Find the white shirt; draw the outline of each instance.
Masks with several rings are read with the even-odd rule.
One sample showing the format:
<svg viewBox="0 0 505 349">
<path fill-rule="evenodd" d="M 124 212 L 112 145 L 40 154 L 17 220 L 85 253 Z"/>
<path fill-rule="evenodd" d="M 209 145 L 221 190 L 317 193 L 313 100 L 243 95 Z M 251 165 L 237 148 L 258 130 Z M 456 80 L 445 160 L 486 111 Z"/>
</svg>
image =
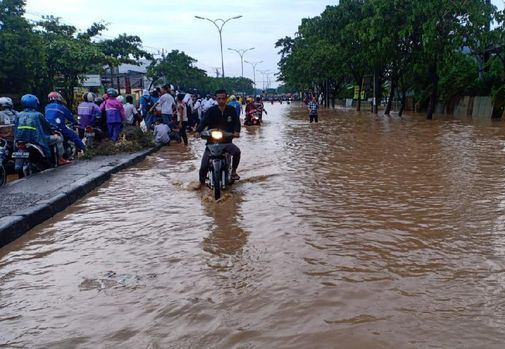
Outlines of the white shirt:
<svg viewBox="0 0 505 349">
<path fill-rule="evenodd" d="M 155 143 L 161 144 L 170 142 L 169 134 L 170 132 L 170 128 L 165 124 L 159 124 L 154 127 L 154 131 Z"/>
<path fill-rule="evenodd" d="M 134 116 L 137 114 L 137 110 L 133 104 L 128 103 L 124 105 L 125 117 L 127 123 L 132 124 L 134 120 Z"/>
<path fill-rule="evenodd" d="M 201 116 L 201 105 L 202 107 L 200 100 L 196 100 L 196 102 L 194 104 L 192 109 L 193 113 L 198 113 L 198 114 L 199 119 Z"/>
<path fill-rule="evenodd" d="M 164 114 L 171 115 L 173 114 L 172 107 L 175 103 L 175 101 L 171 94 L 167 93 L 160 97 L 158 103 L 160 104 L 161 108 L 161 113 Z"/>
</svg>

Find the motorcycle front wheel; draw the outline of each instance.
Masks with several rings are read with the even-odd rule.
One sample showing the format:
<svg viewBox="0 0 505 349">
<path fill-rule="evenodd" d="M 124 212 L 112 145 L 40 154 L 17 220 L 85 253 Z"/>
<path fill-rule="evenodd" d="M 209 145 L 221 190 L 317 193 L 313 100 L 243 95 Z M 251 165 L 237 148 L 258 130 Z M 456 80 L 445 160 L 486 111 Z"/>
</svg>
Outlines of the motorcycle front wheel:
<svg viewBox="0 0 505 349">
<path fill-rule="evenodd" d="M 213 182 L 214 196 L 215 200 L 219 200 L 221 196 L 222 183 L 221 182 L 221 171 L 214 169 L 212 173 L 213 178 Z"/>
</svg>

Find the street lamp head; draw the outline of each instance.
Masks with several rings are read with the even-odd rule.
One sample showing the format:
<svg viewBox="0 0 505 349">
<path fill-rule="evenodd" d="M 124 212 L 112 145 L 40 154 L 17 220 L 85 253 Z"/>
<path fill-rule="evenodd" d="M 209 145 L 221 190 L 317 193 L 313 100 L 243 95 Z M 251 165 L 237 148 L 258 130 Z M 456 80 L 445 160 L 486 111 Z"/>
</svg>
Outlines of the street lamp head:
<svg viewBox="0 0 505 349">
<path fill-rule="evenodd" d="M 200 16 L 195 16 L 197 15 L 193 16 L 198 19 L 201 19 L 203 20 L 206 19 Z"/>
<path fill-rule="evenodd" d="M 241 15 L 237 16 L 231 18 L 233 19 L 238 19 L 244 17 Z"/>
</svg>

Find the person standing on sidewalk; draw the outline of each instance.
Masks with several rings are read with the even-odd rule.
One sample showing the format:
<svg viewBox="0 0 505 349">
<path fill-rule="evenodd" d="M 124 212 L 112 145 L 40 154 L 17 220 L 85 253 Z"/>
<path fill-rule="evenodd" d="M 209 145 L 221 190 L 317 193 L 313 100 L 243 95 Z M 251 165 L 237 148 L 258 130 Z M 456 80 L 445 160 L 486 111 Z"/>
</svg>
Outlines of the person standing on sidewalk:
<svg viewBox="0 0 505 349">
<path fill-rule="evenodd" d="M 315 95 L 311 98 L 313 99 L 308 103 L 309 115 L 310 123 L 313 123 L 315 120 L 315 123 L 318 123 L 318 112 L 319 106 L 317 101 L 317 97 Z"/>
<path fill-rule="evenodd" d="M 162 87 L 161 92 L 162 94 L 157 103 L 161 109 L 161 115 L 163 123 L 168 125 L 171 123 L 173 116 L 175 104 L 175 100 L 171 94 L 171 88 L 169 84 L 167 84 Z"/>
<path fill-rule="evenodd" d="M 101 111 L 105 110 L 106 114 L 107 128 L 109 133 L 109 137 L 112 141 L 117 142 L 122 128 L 122 122 L 125 117 L 125 113 L 124 108 L 122 103 L 117 100 L 118 95 L 118 91 L 110 87 L 107 91 L 107 98 L 100 107 Z"/>
</svg>

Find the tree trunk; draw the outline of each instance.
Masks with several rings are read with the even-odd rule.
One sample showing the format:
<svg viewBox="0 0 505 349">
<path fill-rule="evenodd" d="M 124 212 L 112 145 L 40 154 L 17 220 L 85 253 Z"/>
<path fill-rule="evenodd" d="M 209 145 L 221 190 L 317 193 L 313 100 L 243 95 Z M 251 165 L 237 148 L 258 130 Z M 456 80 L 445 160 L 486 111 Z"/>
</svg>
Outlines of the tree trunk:
<svg viewBox="0 0 505 349">
<path fill-rule="evenodd" d="M 405 107 L 406 103 L 406 92 L 405 88 L 402 88 L 401 100 L 401 104 L 400 109 L 398 114 L 400 118 L 401 117 L 402 117 Z"/>
<path fill-rule="evenodd" d="M 391 80 L 390 93 L 388 99 L 387 105 L 385 111 L 384 115 L 390 115 L 390 112 L 392 107 L 392 103 L 395 93 L 397 86 L 397 80 L 395 76 L 393 75 Z"/>
<path fill-rule="evenodd" d="M 427 119 L 432 121 L 435 110 L 438 98 L 438 81 L 439 79 L 437 71 L 437 67 L 436 62 L 435 64 L 431 64 L 429 70 L 429 76 L 432 83 L 432 91 L 429 102 L 427 114 Z"/>
</svg>

